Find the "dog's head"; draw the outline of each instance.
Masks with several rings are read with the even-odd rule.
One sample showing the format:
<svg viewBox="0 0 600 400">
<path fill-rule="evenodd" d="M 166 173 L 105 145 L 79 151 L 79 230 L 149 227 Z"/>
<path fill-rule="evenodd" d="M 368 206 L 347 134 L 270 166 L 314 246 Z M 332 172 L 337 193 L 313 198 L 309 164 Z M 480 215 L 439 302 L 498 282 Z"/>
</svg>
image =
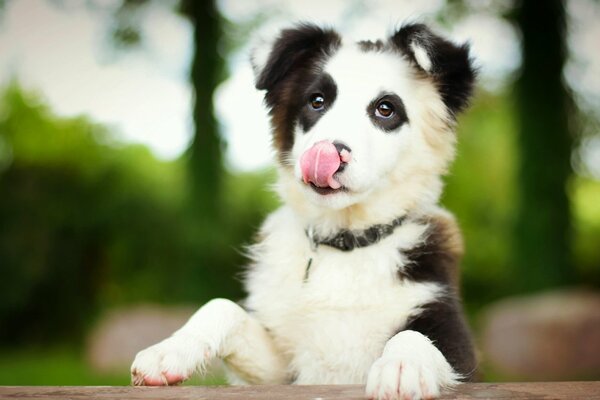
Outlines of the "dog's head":
<svg viewBox="0 0 600 400">
<path fill-rule="evenodd" d="M 284 197 L 308 199 L 315 206 L 339 210 L 367 201 L 384 193 L 391 193 L 406 209 L 419 202 L 436 202 L 441 190 L 440 178 L 453 158 L 455 139 L 453 128 L 456 114 L 465 108 L 471 96 L 475 75 L 467 44 L 457 45 L 438 36 L 422 24 L 404 25 L 385 41 L 345 43 L 337 32 L 308 24 L 303 24 L 283 31 L 262 53 L 255 51 L 253 61 L 257 89 L 266 90 L 265 100 L 270 110 L 275 145 L 281 168 Z"/>
</svg>

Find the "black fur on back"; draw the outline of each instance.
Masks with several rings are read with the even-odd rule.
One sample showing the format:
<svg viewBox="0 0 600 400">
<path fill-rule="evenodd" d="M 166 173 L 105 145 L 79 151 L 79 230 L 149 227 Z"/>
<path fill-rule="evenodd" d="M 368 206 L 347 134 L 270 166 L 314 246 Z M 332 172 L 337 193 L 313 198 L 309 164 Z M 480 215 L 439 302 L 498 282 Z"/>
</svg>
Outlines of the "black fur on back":
<svg viewBox="0 0 600 400">
<path fill-rule="evenodd" d="M 472 94 L 477 72 L 470 57 L 468 44 L 457 45 L 435 34 L 426 26 L 422 24 L 408 24 L 403 26 L 391 37 L 391 41 L 413 64 L 419 70 L 432 77 L 440 93 L 447 108 L 451 111 L 452 115 L 456 115 L 467 107 Z M 418 64 L 410 45 L 414 43 L 425 49 L 432 63 L 431 71 L 424 71 Z"/>
<path fill-rule="evenodd" d="M 469 381 L 477 378 L 476 372 L 477 364 L 471 335 L 465 320 L 458 294 L 458 266 L 462 253 L 462 241 L 459 236 L 458 228 L 453 221 L 433 218 L 429 222 L 424 242 L 420 245 L 403 253 L 409 260 L 408 266 L 400 272 L 400 278 L 418 282 L 434 282 L 444 288 L 445 295 L 426 305 L 410 318 L 405 326 L 400 330 L 412 330 L 417 331 L 428 337 L 441 352 L 456 372 L 462 375 L 463 379 Z"/>
<path fill-rule="evenodd" d="M 477 379 L 477 364 L 472 341 L 470 333 L 463 315 L 462 308 L 458 299 L 454 294 L 449 294 L 433 302 L 428 304 L 417 314 L 410 319 L 402 330 L 411 330 L 419 332 L 431 340 L 435 346 L 444 356 L 455 372 L 459 373 L 464 381 L 472 381 Z"/>
</svg>

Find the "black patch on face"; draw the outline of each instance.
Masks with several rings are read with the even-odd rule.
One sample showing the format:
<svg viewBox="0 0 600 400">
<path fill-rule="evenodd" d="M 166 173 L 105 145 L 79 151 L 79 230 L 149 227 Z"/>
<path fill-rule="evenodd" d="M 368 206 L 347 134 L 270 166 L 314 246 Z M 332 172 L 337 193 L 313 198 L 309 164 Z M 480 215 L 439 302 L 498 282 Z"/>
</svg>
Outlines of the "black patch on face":
<svg viewBox="0 0 600 400">
<path fill-rule="evenodd" d="M 399 96 L 393 93 L 384 93 L 379 96 L 368 105 L 366 111 L 373 124 L 385 132 L 391 132 L 400 128 L 403 124 L 408 122 L 406 111 L 403 103 Z M 377 109 L 382 106 L 391 106 L 393 113 L 387 117 L 383 115 Z"/>
<path fill-rule="evenodd" d="M 429 225 L 424 243 L 403 253 L 409 259 L 409 263 L 400 273 L 400 279 L 416 282 L 433 282 L 441 285 L 446 292 L 445 296 L 425 306 L 418 314 L 414 315 L 400 331 L 407 330 L 417 331 L 431 339 L 447 360 L 458 373 L 464 374 L 467 381 L 475 378 L 476 360 L 472 340 L 458 297 L 458 266 L 461 250 L 451 246 L 461 241 L 452 235 L 458 235 L 458 231 L 452 229 L 448 222 L 436 219 L 429 221 Z"/>
<path fill-rule="evenodd" d="M 336 32 L 330 29 L 324 29 L 312 24 L 299 24 L 295 28 L 283 30 L 273 46 L 266 64 L 258 75 L 255 88 L 267 90 L 265 97 L 266 104 L 270 108 L 271 122 L 274 129 L 274 143 L 279 155 L 282 165 L 287 159 L 287 155 L 293 146 L 294 140 L 294 130 L 301 109 L 307 104 L 309 94 L 307 89 L 320 80 L 322 74 L 318 67 L 337 50 L 341 44 L 341 38 Z M 310 117 L 306 122 L 308 126 L 311 122 Z"/>
<path fill-rule="evenodd" d="M 456 115 L 466 107 L 472 94 L 476 75 L 476 70 L 470 57 L 468 44 L 457 45 L 435 34 L 426 26 L 422 24 L 410 24 L 404 26 L 393 35 L 390 40 L 393 46 L 409 59 L 415 68 L 426 75 L 432 77 L 445 104 L 452 115 Z M 414 43 L 423 48 L 431 60 L 432 66 L 430 71 L 424 71 L 418 64 L 411 46 Z"/>
<path fill-rule="evenodd" d="M 328 73 L 324 73 L 315 80 L 315 82 L 306 89 L 304 97 L 306 101 L 304 105 L 299 109 L 298 120 L 304 132 L 306 132 L 312 128 L 316 123 L 327 111 L 333 104 L 337 96 L 337 86 L 331 76 Z M 311 98 L 316 95 L 321 95 L 324 101 L 322 108 L 316 110 L 311 103 Z"/>
<path fill-rule="evenodd" d="M 336 49 L 341 43 L 341 39 L 337 33 L 330 29 L 323 29 L 315 25 L 306 23 L 300 23 L 295 28 L 282 30 L 279 37 L 275 42 L 270 53 L 266 64 L 260 73 L 255 84 L 257 89 L 270 91 L 294 69 L 305 67 L 313 62 L 316 57 L 325 55 Z"/>
</svg>

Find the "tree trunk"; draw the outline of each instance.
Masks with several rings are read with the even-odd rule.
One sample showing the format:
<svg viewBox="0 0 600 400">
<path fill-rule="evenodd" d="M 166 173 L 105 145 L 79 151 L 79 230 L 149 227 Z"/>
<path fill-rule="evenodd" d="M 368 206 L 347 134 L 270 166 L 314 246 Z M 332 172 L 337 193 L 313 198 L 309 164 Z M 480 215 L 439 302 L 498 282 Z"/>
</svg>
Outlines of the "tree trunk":
<svg viewBox="0 0 600 400">
<path fill-rule="evenodd" d="M 199 1 L 189 0 L 182 3 L 183 12 L 188 16 L 194 27 L 194 51 L 191 69 L 191 82 L 195 92 L 193 107 L 194 129 L 194 136 L 189 151 L 189 169 L 191 197 L 191 205 L 200 225 L 204 225 L 211 221 L 217 220 L 220 212 L 218 205 L 221 193 L 221 182 L 223 173 L 222 162 L 223 145 L 218 130 L 218 125 L 214 116 L 213 95 L 217 85 L 221 82 L 224 62 L 218 51 L 219 40 L 221 36 L 220 23 L 214 0 L 205 0 Z"/>
<path fill-rule="evenodd" d="M 530 0 L 523 0 L 517 8 L 516 21 L 522 33 L 523 47 L 523 62 L 521 74 L 516 83 L 517 105 L 517 116 L 520 129 L 519 140 L 520 169 L 518 180 L 519 195 L 516 228 L 515 262 L 519 281 L 522 285 L 521 290 L 537 290 L 569 283 L 572 275 L 570 252 L 570 210 L 567 192 L 567 181 L 571 173 L 570 161 L 572 145 L 568 124 L 568 112 L 570 105 L 570 97 L 563 83 L 562 74 L 566 56 L 565 37 L 566 33 L 565 10 L 561 0 L 548 0 L 541 2 Z"/>
</svg>

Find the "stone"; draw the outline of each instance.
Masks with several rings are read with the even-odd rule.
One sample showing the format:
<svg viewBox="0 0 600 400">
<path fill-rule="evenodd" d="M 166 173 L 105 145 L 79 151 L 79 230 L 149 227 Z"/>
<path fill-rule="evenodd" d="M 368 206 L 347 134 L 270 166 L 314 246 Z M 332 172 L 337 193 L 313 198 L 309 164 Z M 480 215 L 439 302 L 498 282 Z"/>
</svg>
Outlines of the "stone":
<svg viewBox="0 0 600 400">
<path fill-rule="evenodd" d="M 508 298 L 490 306 L 484 313 L 482 334 L 483 356 L 485 363 L 490 365 L 492 369 L 513 379 L 540 380 L 561 380 L 594 379 L 600 378 L 600 293 L 582 289 L 571 289 L 521 297 Z"/>
<path fill-rule="evenodd" d="M 106 372 L 128 370 L 137 352 L 168 337 L 185 323 L 197 309 L 190 307 L 161 306 L 148 304 L 116 309 L 109 312 L 96 324 L 89 337 L 86 352 L 87 359 L 91 367 L 100 372 Z"/>
</svg>

